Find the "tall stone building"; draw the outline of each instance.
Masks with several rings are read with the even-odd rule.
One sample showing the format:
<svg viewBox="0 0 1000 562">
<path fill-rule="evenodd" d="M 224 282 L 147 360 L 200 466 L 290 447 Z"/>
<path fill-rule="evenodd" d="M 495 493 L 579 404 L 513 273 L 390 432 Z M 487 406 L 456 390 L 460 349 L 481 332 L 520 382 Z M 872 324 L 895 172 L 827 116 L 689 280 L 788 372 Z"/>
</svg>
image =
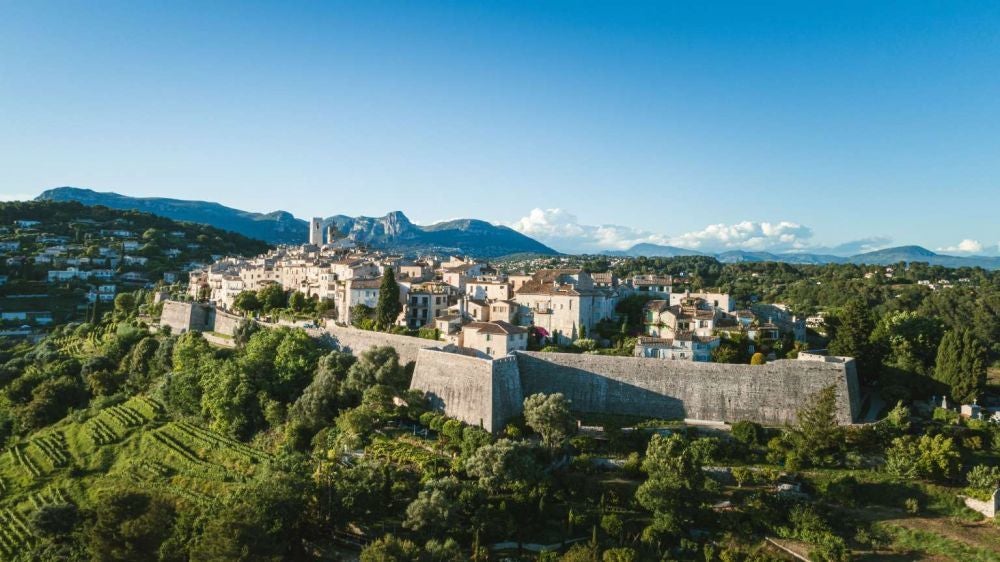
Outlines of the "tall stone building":
<svg viewBox="0 0 1000 562">
<path fill-rule="evenodd" d="M 313 217 L 310 224 L 309 241 L 311 245 L 321 246 L 323 243 L 322 217 Z"/>
</svg>

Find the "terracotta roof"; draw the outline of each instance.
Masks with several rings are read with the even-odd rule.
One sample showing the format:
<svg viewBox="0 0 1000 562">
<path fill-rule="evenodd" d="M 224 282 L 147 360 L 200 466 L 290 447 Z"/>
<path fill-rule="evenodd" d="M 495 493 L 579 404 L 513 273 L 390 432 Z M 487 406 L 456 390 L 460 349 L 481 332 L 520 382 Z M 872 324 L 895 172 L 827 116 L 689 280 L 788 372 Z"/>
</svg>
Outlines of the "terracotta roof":
<svg viewBox="0 0 1000 562">
<path fill-rule="evenodd" d="M 661 312 L 669 308 L 671 308 L 668 301 L 659 299 L 647 301 L 643 308 L 650 310 L 657 312 Z"/>
<path fill-rule="evenodd" d="M 652 276 L 634 276 L 631 281 L 633 286 L 672 285 L 673 281 L 671 277 L 667 276 L 666 277 Z"/>
<path fill-rule="evenodd" d="M 381 278 L 374 278 L 372 279 L 350 279 L 350 285 L 351 289 L 373 289 L 380 288 L 381 284 Z"/>
<path fill-rule="evenodd" d="M 591 273 L 591 277 L 595 282 L 606 283 L 611 283 L 613 280 L 613 274 L 610 272 L 602 272 L 600 273 Z"/>
<path fill-rule="evenodd" d="M 649 336 L 639 336 L 637 339 L 637 343 L 640 345 L 672 345 L 673 340 L 669 338 L 665 338 Z"/>
<path fill-rule="evenodd" d="M 475 329 L 478 333 L 501 334 L 505 335 L 527 333 L 526 329 L 509 323 L 504 321 L 493 321 L 489 322 L 473 322 L 466 325 L 464 329 Z"/>
</svg>

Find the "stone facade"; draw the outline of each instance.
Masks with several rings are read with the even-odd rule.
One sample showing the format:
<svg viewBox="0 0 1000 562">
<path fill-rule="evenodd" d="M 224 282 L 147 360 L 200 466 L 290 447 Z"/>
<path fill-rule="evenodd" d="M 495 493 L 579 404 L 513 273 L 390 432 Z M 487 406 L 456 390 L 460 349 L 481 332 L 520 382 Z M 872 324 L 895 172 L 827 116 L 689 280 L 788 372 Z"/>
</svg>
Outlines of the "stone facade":
<svg viewBox="0 0 1000 562">
<path fill-rule="evenodd" d="M 244 321 L 242 317 L 225 312 L 206 304 L 191 302 L 167 300 L 163 302 L 163 307 L 160 319 L 160 326 L 169 326 L 173 334 L 179 334 L 190 331 L 213 332 L 230 336 L 235 335 L 236 328 Z"/>
<path fill-rule="evenodd" d="M 440 349 L 421 349 L 419 351 L 411 387 L 426 392 L 432 407 L 443 411 L 448 415 L 471 425 L 479 426 L 493 433 L 500 432 L 507 420 L 521 412 L 523 400 L 516 357 L 510 356 L 494 360 L 483 359 Z"/>
<path fill-rule="evenodd" d="M 179 334 L 194 330 L 199 331 L 212 331 L 209 327 L 209 315 L 211 307 L 199 303 L 176 301 L 164 301 L 160 319 L 160 326 L 170 326 L 172 334 Z"/>
<path fill-rule="evenodd" d="M 670 361 L 655 359 L 555 353 L 522 352 L 517 354 L 524 394 L 561 392 L 571 400 L 573 409 L 582 412 L 619 414 L 667 418 L 683 418 L 731 422 L 746 420 L 772 425 L 794 422 L 796 413 L 809 397 L 829 385 L 837 387 L 838 421 L 844 424 L 852 423 L 860 411 L 857 376 L 853 359 L 809 360 L 780 360 L 759 366 Z"/>
<path fill-rule="evenodd" d="M 494 430 L 502 428 L 508 416 L 518 414 L 523 397 L 537 393 L 562 393 L 570 400 L 572 410 L 581 413 L 602 413 L 660 418 L 691 419 L 726 422 L 748 420 L 769 425 L 777 425 L 795 422 L 796 413 L 810 397 L 827 386 L 833 385 L 836 391 L 839 423 L 851 424 L 860 412 L 859 391 L 854 360 L 849 358 L 825 358 L 821 360 L 811 356 L 796 360 L 780 360 L 760 366 L 663 361 L 656 359 L 553 353 L 523 352 L 490 361 L 439 350 L 419 350 L 411 388 L 431 393 L 432 404 L 450 416 Z"/>
</svg>

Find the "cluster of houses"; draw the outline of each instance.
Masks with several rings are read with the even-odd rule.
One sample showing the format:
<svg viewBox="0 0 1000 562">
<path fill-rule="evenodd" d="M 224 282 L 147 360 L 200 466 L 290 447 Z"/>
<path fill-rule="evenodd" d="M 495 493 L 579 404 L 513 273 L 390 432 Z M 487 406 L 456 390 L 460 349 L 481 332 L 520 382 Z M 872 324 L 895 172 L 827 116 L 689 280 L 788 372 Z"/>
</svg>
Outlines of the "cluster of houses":
<svg viewBox="0 0 1000 562">
<path fill-rule="evenodd" d="M 9 282 L 14 272 L 30 267 L 36 271 L 41 270 L 47 283 L 54 286 L 77 282 L 86 286 L 86 299 L 91 303 L 99 302 L 108 303 L 113 301 L 121 286 L 147 286 L 152 282 L 146 268 L 150 258 L 143 254 L 141 236 L 134 231 L 121 228 L 106 228 L 91 219 L 81 218 L 72 222 L 69 226 L 78 226 L 87 232 L 84 244 L 69 236 L 52 234 L 44 231 L 44 223 L 36 220 L 15 220 L 12 227 L 0 227 L 0 258 L 10 274 L 0 275 L 0 286 Z M 0 311 L 0 320 L 8 322 L 26 322 L 40 326 L 51 322 L 51 311 L 21 312 Z M 168 284 L 184 279 L 179 272 L 165 272 L 161 278 Z M 185 251 L 179 247 L 163 250 L 164 257 L 176 258 Z M 175 240 L 182 240 L 186 234 L 178 231 L 169 233 Z M 187 244 L 186 249 L 197 248 L 198 244 Z M 189 264 L 193 269 L 203 264 Z"/>
<path fill-rule="evenodd" d="M 620 324 L 616 309 L 620 300 L 634 294 L 650 296 L 645 309 L 644 335 L 640 337 L 633 353 L 640 356 L 693 361 L 708 361 L 721 336 L 742 333 L 755 342 L 778 339 L 785 331 L 804 341 L 805 322 L 779 305 L 762 305 L 754 310 L 735 310 L 730 296 L 719 292 L 675 293 L 671 276 L 637 275 L 621 281 L 611 273 L 589 273 L 581 269 L 539 269 L 533 272 L 505 273 L 487 263 L 463 257 L 413 259 L 334 244 L 283 246 L 255 258 L 226 258 L 190 273 L 189 294 L 193 299 L 206 300 L 225 310 L 231 309 L 242 291 L 258 291 L 271 284 L 331 303 L 329 319 L 341 325 L 350 325 L 352 311 L 360 305 L 373 309 L 378 302 L 382 276 L 390 267 L 400 288 L 401 311 L 396 324 L 411 330 L 432 330 L 442 341 L 493 357 L 528 348 L 529 338 L 539 344 L 571 345 L 582 339 L 597 339 L 597 326 L 603 321 Z"/>
<path fill-rule="evenodd" d="M 643 315 L 644 335 L 639 337 L 636 347 L 636 355 L 678 360 L 710 361 L 712 351 L 719 346 L 723 337 L 732 339 L 746 338 L 749 353 L 778 341 L 787 333 L 796 341 L 806 341 L 806 325 L 804 319 L 794 314 L 785 305 L 757 303 L 750 309 L 737 310 L 732 298 L 726 293 L 709 291 L 695 292 L 673 292 L 670 278 L 648 277 L 631 281 L 633 286 L 647 286 L 645 293 L 655 297 L 644 305 Z"/>
</svg>

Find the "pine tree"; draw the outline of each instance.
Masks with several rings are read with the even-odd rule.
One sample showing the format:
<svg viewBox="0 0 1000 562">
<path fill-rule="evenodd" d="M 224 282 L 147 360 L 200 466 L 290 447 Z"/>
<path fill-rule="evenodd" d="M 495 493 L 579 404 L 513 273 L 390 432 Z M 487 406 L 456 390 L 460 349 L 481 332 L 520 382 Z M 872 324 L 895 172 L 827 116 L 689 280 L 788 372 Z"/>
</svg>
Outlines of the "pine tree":
<svg viewBox="0 0 1000 562">
<path fill-rule="evenodd" d="M 843 429 L 838 425 L 836 416 L 837 408 L 835 387 L 831 385 L 823 389 L 811 397 L 808 403 L 803 406 L 797 413 L 798 426 L 792 432 L 794 442 L 798 451 L 802 457 L 808 459 L 813 465 L 828 465 L 839 455 L 843 442 Z"/>
<path fill-rule="evenodd" d="M 375 313 L 376 327 L 380 330 L 387 330 L 395 323 L 396 319 L 402 310 L 402 306 L 400 302 L 400 289 L 395 279 L 392 267 L 387 266 L 384 272 Z"/>
</svg>

